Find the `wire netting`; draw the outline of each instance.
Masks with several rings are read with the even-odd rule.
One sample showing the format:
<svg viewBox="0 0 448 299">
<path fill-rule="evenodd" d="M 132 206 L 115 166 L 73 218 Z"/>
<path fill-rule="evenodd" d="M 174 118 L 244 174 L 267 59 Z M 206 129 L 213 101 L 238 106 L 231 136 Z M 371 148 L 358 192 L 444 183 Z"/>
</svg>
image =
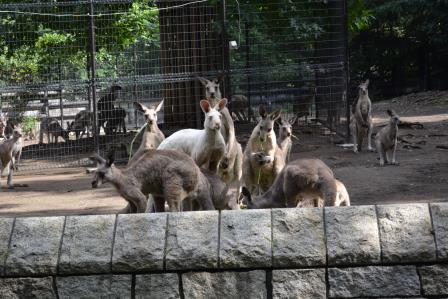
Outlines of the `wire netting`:
<svg viewBox="0 0 448 299">
<path fill-rule="evenodd" d="M 267 105 L 270 110 L 281 107 L 284 117 L 297 116 L 299 128 L 313 128 L 315 133 L 347 134 L 347 104 L 345 99 L 347 80 L 346 13 L 344 0 L 248 1 L 201 0 L 197 1 L 173 0 L 146 1 L 110 0 L 92 0 L 88 1 L 0 3 L 0 114 L 8 120 L 4 134 L 6 138 L 10 136 L 12 127 L 20 125 L 25 133 L 21 164 L 23 169 L 85 165 L 91 152 L 103 153 L 114 147 L 123 161 L 127 159 L 135 132 L 145 123 L 144 116 L 133 107 L 136 101 L 149 106 L 157 104 L 164 99 L 163 111 L 158 115 L 159 126 L 166 135 L 185 127 L 202 128 L 203 116 L 198 102 L 205 97 L 205 90 L 198 77 L 211 79 L 219 77 L 222 96 L 227 97 L 237 130 L 251 129 L 256 121 L 259 104 Z M 138 137 L 134 149 L 138 147 Z"/>
</svg>

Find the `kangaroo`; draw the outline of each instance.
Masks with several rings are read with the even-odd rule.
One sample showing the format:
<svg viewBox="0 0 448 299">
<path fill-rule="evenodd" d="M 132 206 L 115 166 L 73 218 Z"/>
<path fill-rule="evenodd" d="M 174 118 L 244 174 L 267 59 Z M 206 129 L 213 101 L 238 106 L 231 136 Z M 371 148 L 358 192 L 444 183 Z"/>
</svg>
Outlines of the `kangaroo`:
<svg viewBox="0 0 448 299">
<path fill-rule="evenodd" d="M 298 202 L 297 208 L 324 207 L 324 202 L 322 198 L 322 194 L 316 190 L 309 190 L 311 191 L 301 193 L 297 196 Z M 335 181 L 336 183 L 337 195 L 336 199 L 335 206 L 350 206 L 350 200 L 349 195 L 345 186 L 342 182 L 336 179 Z"/>
<path fill-rule="evenodd" d="M 13 173 L 15 166 L 17 157 L 20 157 L 22 149 L 22 131 L 19 127 L 15 127 L 13 130 L 12 138 L 6 140 L 0 143 L 0 178 L 6 169 L 8 177 L 7 180 L 7 184 L 10 189 L 14 189 L 13 178 Z M 1 189 L 1 183 L 0 185 L 0 191 Z"/>
<path fill-rule="evenodd" d="M 225 152 L 220 164 L 218 166 L 218 172 L 221 178 L 227 183 L 231 183 L 238 186 L 242 176 L 242 166 L 243 154 L 241 146 L 236 139 L 235 134 L 235 129 L 233 120 L 227 107 L 223 106 L 224 107 L 217 107 L 222 116 L 222 122 L 221 133 L 224 139 L 226 146 Z M 198 77 L 199 81 L 204 85 L 205 91 L 206 99 L 209 100 L 212 106 L 216 106 L 218 101 L 222 99 L 220 88 L 220 83 L 222 80 L 222 76 L 221 76 L 210 81 L 210 80 L 202 77 Z"/>
<path fill-rule="evenodd" d="M 280 116 L 280 110 L 276 110 L 270 114 L 268 114 L 264 105 L 259 106 L 259 112 L 261 119 L 253 131 L 246 146 L 243 156 L 243 181 L 246 187 L 253 193 L 256 187 L 258 187 L 260 191 L 264 192 L 268 190 L 284 166 L 284 160 L 280 151 L 279 152 L 275 133 L 273 128 L 275 122 Z"/>
<path fill-rule="evenodd" d="M 354 113 L 350 125 L 350 130 L 353 137 L 353 151 L 356 153 L 361 150 L 362 144 L 365 137 L 367 136 L 368 150 L 373 151 L 371 144 L 371 139 L 373 124 L 372 126 L 371 107 L 371 101 L 369 97 L 368 92 L 369 80 L 364 81 L 366 82 L 360 84 L 358 88 L 359 90 L 359 94 L 358 99 L 354 108 Z"/>
<path fill-rule="evenodd" d="M 337 198 L 337 189 L 335 179 L 332 171 L 324 162 L 318 159 L 298 159 L 287 164 L 279 174 L 272 185 L 266 193 L 253 199 L 249 190 L 243 187 L 242 191 L 243 199 L 249 209 L 276 208 L 297 207 L 300 193 L 307 192 L 316 192 L 322 197 L 325 206 L 335 206 Z"/>
<path fill-rule="evenodd" d="M 43 134 L 45 133 L 47 136 L 48 143 L 52 142 L 57 144 L 58 142 L 59 137 L 63 137 L 64 141 L 68 141 L 69 139 L 69 135 L 68 131 L 64 130 L 61 126 L 56 118 L 50 117 L 46 117 L 41 121 L 40 125 L 39 140 L 39 144 L 43 144 Z"/>
<path fill-rule="evenodd" d="M 138 213 L 145 212 L 147 205 L 147 198 L 150 193 L 154 197 L 155 209 L 158 213 L 165 211 L 165 200 L 168 204 L 170 212 L 182 211 L 182 201 L 192 193 L 196 192 L 199 183 L 200 171 L 191 158 L 187 155 L 181 152 L 172 150 L 156 150 L 152 149 L 147 151 L 139 159 L 122 170 L 119 169 L 114 166 L 114 156 L 113 152 L 109 153 L 107 160 L 97 155 L 90 157 L 91 160 L 97 163 L 98 167 L 94 172 L 94 177 L 92 183 L 92 188 L 96 188 L 106 182 L 111 182 L 117 191 L 130 204 L 121 212 Z M 201 203 L 203 210 L 213 210 L 214 208 L 210 198 L 205 198 Z"/>
<path fill-rule="evenodd" d="M 380 166 L 383 166 L 388 163 L 392 165 L 398 165 L 396 158 L 397 139 L 398 131 L 398 124 L 400 123 L 400 119 L 398 115 L 392 110 L 388 109 L 387 112 L 390 117 L 389 124 L 381 129 L 377 134 L 375 140 L 376 147 L 380 157 Z"/>
<path fill-rule="evenodd" d="M 72 123 L 67 122 L 67 130 L 70 132 L 75 132 L 76 141 L 77 140 L 81 138 L 85 135 L 86 133 L 88 138 L 91 131 L 92 133 L 92 127 L 94 119 L 94 117 L 93 113 L 86 110 L 85 110 L 78 112 L 75 117 L 75 120 L 71 122 Z"/>
<path fill-rule="evenodd" d="M 289 156 L 292 146 L 292 142 L 291 138 L 292 134 L 292 128 L 293 124 L 297 121 L 298 116 L 296 116 L 290 119 L 280 119 L 279 130 L 279 138 L 277 139 L 278 149 L 281 153 L 285 163 L 289 162 Z"/>
<path fill-rule="evenodd" d="M 225 142 L 220 130 L 222 124 L 221 120 L 222 116 L 215 108 L 224 107 L 227 103 L 227 99 L 222 99 L 214 109 L 208 100 L 201 100 L 200 105 L 205 115 L 204 128 L 203 130 L 190 129 L 184 129 L 176 132 L 167 138 L 159 145 L 158 149 L 176 149 L 190 155 L 199 167 L 208 165 L 208 169 L 217 173 L 219 163 L 224 155 L 225 151 Z"/>
<path fill-rule="evenodd" d="M 137 151 L 132 158 L 130 162 L 134 161 L 140 158 L 144 154 L 145 150 L 150 149 L 156 149 L 165 138 L 164 134 L 162 132 L 158 127 L 157 122 L 157 114 L 163 106 L 163 99 L 157 106 L 153 107 L 148 107 L 143 104 L 138 102 L 134 102 L 134 106 L 137 111 L 144 113 L 145 118 L 147 122 L 145 132 L 144 132 L 140 146 Z"/>
</svg>

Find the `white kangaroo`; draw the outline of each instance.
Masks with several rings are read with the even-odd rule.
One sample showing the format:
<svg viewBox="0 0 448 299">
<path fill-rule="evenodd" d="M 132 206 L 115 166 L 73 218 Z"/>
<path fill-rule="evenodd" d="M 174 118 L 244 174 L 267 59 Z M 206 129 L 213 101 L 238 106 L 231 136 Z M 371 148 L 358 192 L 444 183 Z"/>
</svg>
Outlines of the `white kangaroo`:
<svg viewBox="0 0 448 299">
<path fill-rule="evenodd" d="M 203 130 L 191 129 L 184 129 L 176 132 L 167 138 L 159 145 L 158 149 L 172 149 L 181 151 L 192 157 L 198 166 L 207 166 L 210 171 L 217 172 L 219 162 L 224 155 L 226 147 L 223 137 L 220 130 L 222 125 L 222 117 L 221 113 L 217 111 L 217 108 L 222 109 L 227 103 L 227 99 L 223 99 L 218 102 L 217 106 L 213 108 L 208 100 L 200 100 L 200 105 L 205 115 L 204 128 Z"/>
</svg>

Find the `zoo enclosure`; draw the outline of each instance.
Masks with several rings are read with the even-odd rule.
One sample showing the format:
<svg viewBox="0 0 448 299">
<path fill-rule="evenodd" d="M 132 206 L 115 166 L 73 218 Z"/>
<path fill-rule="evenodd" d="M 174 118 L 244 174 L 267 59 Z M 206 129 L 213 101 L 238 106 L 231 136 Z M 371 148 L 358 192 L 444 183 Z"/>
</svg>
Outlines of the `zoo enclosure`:
<svg viewBox="0 0 448 299">
<path fill-rule="evenodd" d="M 199 75 L 210 79 L 222 74 L 221 92 L 228 100 L 237 95 L 246 99 L 243 118 L 236 118 L 236 130 L 252 129 L 254 118 L 257 114 L 258 105 L 265 103 L 271 110 L 280 106 L 286 116 L 298 115 L 300 125 L 316 128 L 313 132 L 318 135 L 323 130 L 347 135 L 349 114 L 346 96 L 348 77 L 346 11 L 346 0 L 287 1 L 163 0 L 158 1 L 92 0 L 88 1 L 0 3 L 0 111 L 9 118 L 11 123 L 19 124 L 28 131 L 23 154 L 24 168 L 42 168 L 85 164 L 90 153 L 108 151 L 112 146 L 122 150 L 121 158 L 126 159 L 135 130 L 144 124 L 144 119 L 133 107 L 134 100 L 154 105 L 164 99 L 163 113 L 159 113 L 159 125 L 166 134 L 185 127 L 201 128 L 203 115 L 197 102 L 204 97 L 204 89 L 197 79 Z M 81 110 L 93 112 L 92 132 L 78 139 L 67 134 L 70 124 Z M 58 131 L 67 138 L 56 143 L 40 142 L 38 131 L 41 121 L 52 117 L 62 128 Z M 113 104 L 101 108 L 98 102 L 106 97 L 113 85 L 118 85 Z M 124 112 L 127 132 L 121 125 L 117 112 Z M 230 107 L 234 112 L 238 109 L 231 100 Z M 100 130 L 101 118 L 106 121 Z"/>
</svg>

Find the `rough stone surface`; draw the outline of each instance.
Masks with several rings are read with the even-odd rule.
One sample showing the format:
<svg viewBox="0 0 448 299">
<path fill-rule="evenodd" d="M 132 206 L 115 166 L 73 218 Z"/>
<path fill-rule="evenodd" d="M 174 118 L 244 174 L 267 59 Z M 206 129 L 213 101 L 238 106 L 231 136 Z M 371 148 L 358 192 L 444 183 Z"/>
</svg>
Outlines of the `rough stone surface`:
<svg viewBox="0 0 448 299">
<path fill-rule="evenodd" d="M 427 262 L 434 261 L 436 257 L 435 245 L 428 204 L 409 204 L 407 205 L 381 205 L 377 206 L 383 262 L 405 263 L 406 262 Z"/>
<path fill-rule="evenodd" d="M 113 253 L 112 266 L 113 271 L 119 271 L 123 272 L 139 270 L 139 271 L 148 270 L 159 270 L 163 269 L 163 259 L 165 242 L 166 214 L 160 213 L 154 214 L 126 214 L 118 215 Z"/>
<path fill-rule="evenodd" d="M 423 291 L 423 295 L 434 296 L 448 296 L 448 265 L 435 265 L 431 266 L 424 266 L 418 269 L 420 273 L 422 283 Z"/>
<path fill-rule="evenodd" d="M 131 298 L 131 275 L 94 275 L 92 276 L 77 276 L 57 277 L 56 281 L 58 293 L 60 299 L 67 298 Z"/>
<path fill-rule="evenodd" d="M 378 223 L 374 206 L 352 206 L 348 207 L 335 207 L 325 208 L 325 214 L 327 241 L 328 265 L 349 264 L 376 264 L 381 262 L 380 244 L 378 228 Z"/>
<path fill-rule="evenodd" d="M 271 257 L 272 253 L 271 244 L 271 210 L 235 210 L 233 211 L 222 211 L 221 216 L 220 262 L 222 268 L 237 268 L 260 267 L 267 267 L 271 266 Z"/>
<path fill-rule="evenodd" d="M 174 213 L 169 215 L 169 224 L 167 236 L 166 263 L 166 269 L 189 269 L 216 268 L 218 261 L 218 245 L 219 215 L 219 211 L 196 211 L 198 212 Z"/>
<path fill-rule="evenodd" d="M 115 221 L 115 215 L 94 215 L 90 216 L 67 216 L 60 256 L 59 269 L 59 273 L 69 274 L 80 273 L 104 273 L 110 271 L 111 254 L 113 238 L 113 234 Z"/>
<path fill-rule="evenodd" d="M 27 218 L 17 218 L 15 224 L 14 230 L 12 234 L 9 254 L 6 260 L 5 269 L 6 275 L 14 275 L 41 274 L 41 275 L 56 274 L 58 255 L 63 229 L 64 221 L 64 217 L 29 217 Z"/>
<path fill-rule="evenodd" d="M 163 274 L 138 275 L 136 276 L 135 295 L 137 299 L 174 299 L 180 298 L 179 287 L 179 278 L 177 273 L 167 273 Z"/>
<path fill-rule="evenodd" d="M 420 295 L 420 284 L 418 274 L 415 266 L 366 266 L 368 267 L 350 268 L 328 268 L 329 290 L 330 297 L 345 297 L 349 298 L 358 297 L 381 297 L 404 296 L 416 296 Z"/>
<path fill-rule="evenodd" d="M 13 222 L 14 222 L 14 218 L 0 218 L 0 275 L 1 277 L 4 273 L 4 264 L 6 259 L 9 254 L 8 246 L 12 230 Z"/>
<path fill-rule="evenodd" d="M 223 299 L 227 298 L 232 299 L 239 298 L 241 299 L 246 298 L 250 299 L 267 298 L 266 282 L 266 275 L 265 271 L 259 270 L 254 271 L 242 272 L 221 272 L 217 273 L 201 272 L 191 272 L 182 274 L 182 278 L 184 294 L 185 299 L 194 298 L 194 299 L 213 298 L 218 298 Z"/>
<path fill-rule="evenodd" d="M 437 256 L 439 260 L 448 260 L 448 203 L 436 203 L 430 205 L 431 209 L 432 217 L 437 245 Z"/>
<path fill-rule="evenodd" d="M 55 290 L 54 292 L 53 287 L 53 277 L 45 277 L 41 278 L 8 278 L 0 279 L 0 298 L 6 298 L 10 299 L 15 298 L 37 298 L 39 299 L 56 298 Z"/>
<path fill-rule="evenodd" d="M 319 266 L 325 264 L 326 254 L 323 215 L 322 209 L 315 208 L 311 209 L 275 209 L 272 211 L 273 223 L 273 263 L 274 267 L 311 266 Z"/>
<path fill-rule="evenodd" d="M 301 270 L 273 270 L 272 278 L 273 292 L 273 298 L 287 298 L 293 299 L 297 298 L 304 299 L 311 299 L 326 298 L 325 269 L 305 269 Z"/>
</svg>

